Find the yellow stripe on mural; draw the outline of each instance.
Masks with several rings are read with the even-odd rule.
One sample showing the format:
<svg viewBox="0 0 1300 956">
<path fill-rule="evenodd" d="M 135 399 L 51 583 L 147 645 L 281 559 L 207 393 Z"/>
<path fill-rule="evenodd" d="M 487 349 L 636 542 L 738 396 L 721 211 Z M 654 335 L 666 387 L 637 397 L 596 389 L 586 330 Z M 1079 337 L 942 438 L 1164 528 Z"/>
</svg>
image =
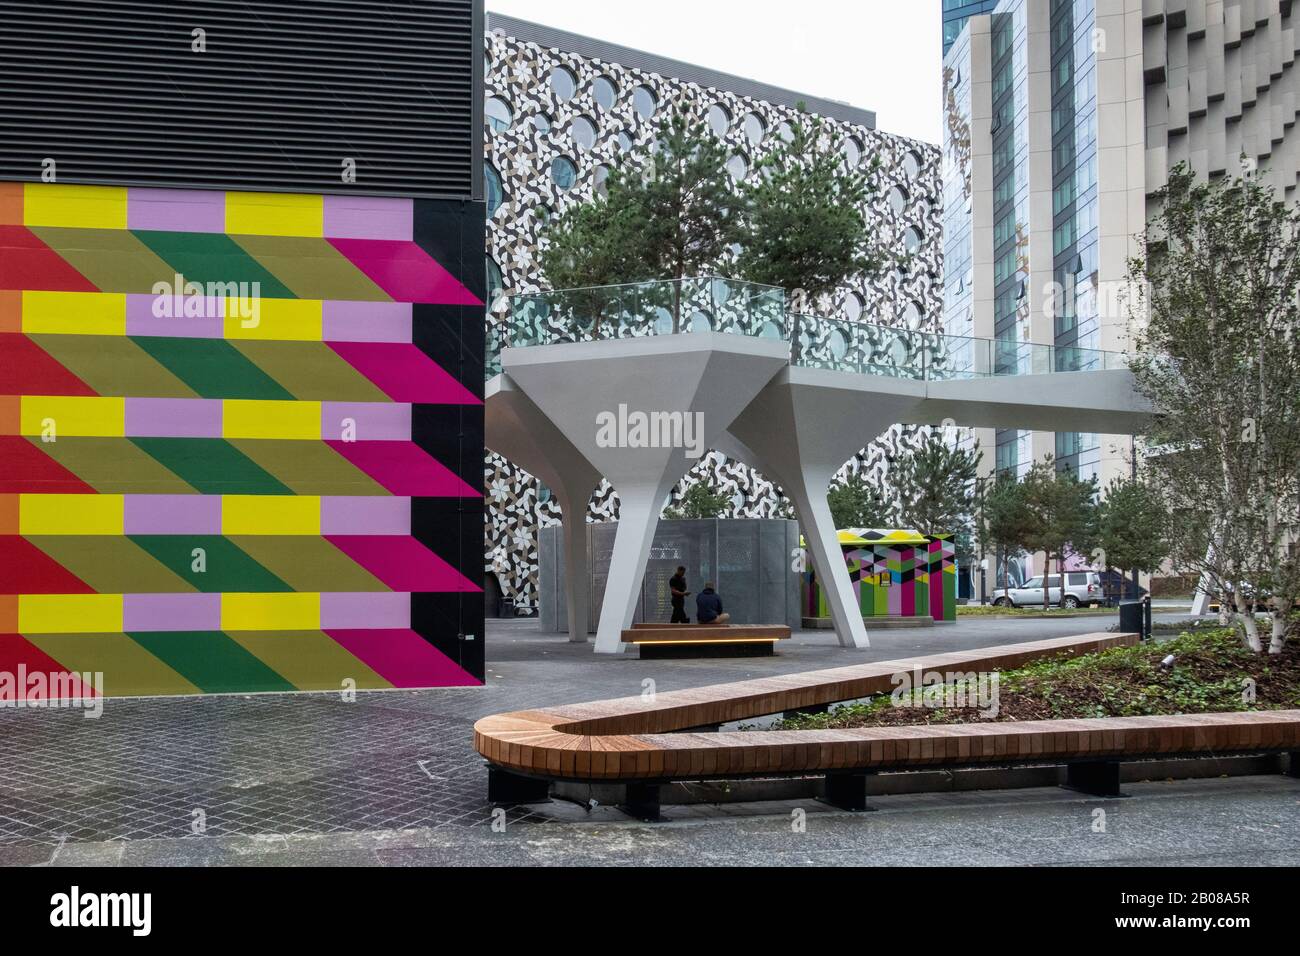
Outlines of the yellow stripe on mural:
<svg viewBox="0 0 1300 956">
<path fill-rule="evenodd" d="M 233 235 L 261 235 L 323 237 L 323 195 L 245 192 L 226 192 L 226 233 Z"/>
<path fill-rule="evenodd" d="M 62 594 L 58 595 L 20 595 L 18 599 L 18 627 L 20 633 L 42 634 L 65 633 L 119 633 L 123 631 L 123 596 L 119 594 Z"/>
<path fill-rule="evenodd" d="M 222 631 L 320 630 L 320 593 L 224 593 L 221 598 L 221 627 Z"/>
<path fill-rule="evenodd" d="M 315 496 L 296 497 L 261 495 L 228 495 L 223 497 L 222 512 L 222 533 L 226 535 L 319 535 L 321 524 L 321 499 Z"/>
<path fill-rule="evenodd" d="M 126 399 L 92 396 L 22 396 L 20 406 L 20 434 L 28 436 L 38 436 L 47 441 L 56 441 L 61 437 L 124 437 L 126 433 Z"/>
<path fill-rule="evenodd" d="M 101 335 L 126 335 L 126 295 L 119 293 L 92 293 L 37 291 L 26 290 L 22 294 L 22 332 L 30 333 Z"/>
<path fill-rule="evenodd" d="M 123 187 L 90 186 L 41 183 L 25 183 L 24 188 L 24 223 L 29 226 L 45 226 L 114 229 L 127 229 L 127 189 Z"/>
<path fill-rule="evenodd" d="M 224 323 L 225 336 L 230 340 L 319 341 L 323 338 L 323 307 L 322 300 L 257 298 L 237 303 L 238 308 L 229 302 Z"/>
<path fill-rule="evenodd" d="M 123 495 L 67 494 L 22 494 L 19 499 L 19 534 L 25 535 L 124 535 L 124 499 Z"/>
<path fill-rule="evenodd" d="M 321 439 L 321 403 L 308 401 L 248 400 L 227 399 L 223 403 L 223 437 L 230 439 L 294 439 L 317 440 Z"/>
</svg>

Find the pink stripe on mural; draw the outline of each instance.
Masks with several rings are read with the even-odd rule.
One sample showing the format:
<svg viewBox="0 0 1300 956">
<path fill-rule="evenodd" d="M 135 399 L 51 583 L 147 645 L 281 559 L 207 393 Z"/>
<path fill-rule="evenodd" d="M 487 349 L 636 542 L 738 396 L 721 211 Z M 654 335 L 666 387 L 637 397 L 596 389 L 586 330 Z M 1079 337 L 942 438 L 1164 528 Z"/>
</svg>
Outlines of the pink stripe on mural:
<svg viewBox="0 0 1300 956">
<path fill-rule="evenodd" d="M 130 437 L 222 438 L 223 404 L 219 399 L 204 399 L 130 398 L 125 399 L 125 433 Z"/>
<path fill-rule="evenodd" d="M 207 191 L 129 187 L 127 194 L 127 225 L 129 229 L 188 232 L 220 233 L 225 231 L 225 193 L 220 191 Z"/>
<path fill-rule="evenodd" d="M 175 594 L 128 594 L 123 597 L 123 630 L 127 632 L 136 631 L 221 631 L 221 593 L 179 593 Z"/>
<path fill-rule="evenodd" d="M 375 627 L 385 629 L 410 627 L 410 594 L 382 592 L 325 592 L 320 595 L 320 629 L 339 628 L 345 629 Z"/>
<path fill-rule="evenodd" d="M 394 495 L 417 497 L 481 497 L 481 491 L 468 485 L 449 469 L 411 442 L 384 441 L 348 443 L 328 439 L 327 444 L 352 464 L 363 471 Z"/>
<path fill-rule="evenodd" d="M 352 441 L 406 441 L 412 437 L 412 408 L 410 404 L 393 403 L 323 402 L 321 410 L 321 436 L 343 439 L 346 428 L 350 427 Z"/>
<path fill-rule="evenodd" d="M 412 199 L 324 195 L 324 236 L 334 238 L 403 240 L 411 241 L 413 234 L 413 203 Z"/>
<path fill-rule="evenodd" d="M 435 304 L 481 306 L 482 302 L 445 269 L 414 242 L 370 239 L 329 238 L 331 244 L 391 297 L 397 301 Z"/>
<path fill-rule="evenodd" d="M 321 498 L 321 534 L 326 535 L 408 535 L 411 530 L 411 501 L 410 497 L 344 496 L 329 496 Z"/>
<path fill-rule="evenodd" d="M 176 315 L 176 304 L 172 296 L 164 297 L 173 301 L 168 303 L 151 294 L 133 294 L 126 295 L 126 330 L 128 335 L 160 337 L 219 338 L 224 337 L 224 326 L 222 304 L 219 299 L 206 297 L 202 300 L 204 313 L 203 317 Z M 155 315 L 155 304 L 172 306 L 173 316 Z"/>
<path fill-rule="evenodd" d="M 323 336 L 324 341 L 410 343 L 412 339 L 412 304 L 403 302 L 355 302 L 328 300 L 323 302 Z"/>
<path fill-rule="evenodd" d="M 357 629 L 352 630 L 325 629 L 329 636 L 356 657 L 396 687 L 480 686 L 481 683 L 413 631 L 408 629 L 396 630 Z"/>
<path fill-rule="evenodd" d="M 350 535 L 346 536 L 326 535 L 327 540 L 350 558 L 395 591 L 434 593 L 477 593 L 481 590 L 450 565 L 414 538 L 377 535 Z"/>
<path fill-rule="evenodd" d="M 124 532 L 128 535 L 163 534 L 188 534 L 221 535 L 222 499 L 221 495 L 127 495 L 124 499 Z"/>
<path fill-rule="evenodd" d="M 401 345 L 385 343 L 355 342 L 329 342 L 329 347 L 396 402 L 480 405 L 481 401 L 454 377 L 412 344 Z"/>
</svg>

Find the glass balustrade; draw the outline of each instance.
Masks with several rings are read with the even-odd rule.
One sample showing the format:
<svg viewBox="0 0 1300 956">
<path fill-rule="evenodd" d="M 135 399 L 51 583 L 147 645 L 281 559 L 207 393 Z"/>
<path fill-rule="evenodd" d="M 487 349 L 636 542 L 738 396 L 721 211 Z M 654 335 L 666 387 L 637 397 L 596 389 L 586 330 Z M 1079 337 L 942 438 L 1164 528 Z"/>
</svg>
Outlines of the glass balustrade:
<svg viewBox="0 0 1300 956">
<path fill-rule="evenodd" d="M 522 347 L 704 332 L 746 335 L 789 343 L 792 366 L 923 380 L 941 380 L 1124 368 L 1123 354 L 1074 346 L 1058 346 L 940 334 L 787 312 L 783 289 L 726 278 L 708 276 L 535 293 L 512 297 L 510 313 L 504 320 L 488 318 L 486 372 L 489 377 L 501 371 L 500 352 L 503 347 Z"/>
</svg>

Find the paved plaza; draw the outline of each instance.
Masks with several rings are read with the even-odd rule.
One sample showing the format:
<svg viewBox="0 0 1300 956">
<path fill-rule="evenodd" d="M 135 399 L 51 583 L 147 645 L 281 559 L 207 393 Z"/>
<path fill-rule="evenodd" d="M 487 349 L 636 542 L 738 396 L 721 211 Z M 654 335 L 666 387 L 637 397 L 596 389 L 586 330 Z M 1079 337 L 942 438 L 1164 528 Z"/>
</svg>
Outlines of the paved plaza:
<svg viewBox="0 0 1300 956">
<path fill-rule="evenodd" d="M 801 632 L 767 659 L 639 662 L 633 655 L 607 657 L 538 630 L 534 620 L 489 622 L 488 684 L 485 688 L 361 693 L 353 703 L 334 693 L 108 700 L 101 718 L 88 720 L 75 710 L 0 710 L 0 758 L 7 771 L 0 789 L 0 864 L 167 863 L 577 864 L 621 860 L 666 864 L 690 862 L 1044 863 L 1166 860 L 1170 862 L 1300 862 L 1300 786 L 1272 777 L 1133 785 L 1130 799 L 1106 803 L 1112 824 L 1103 835 L 1091 831 L 1097 800 L 1052 789 L 873 797 L 878 813 L 847 815 L 815 801 L 666 808 L 667 823 L 642 825 L 611 807 L 586 808 L 566 801 L 511 811 L 494 831 L 483 763 L 470 744 L 475 719 L 496 712 L 641 693 L 646 678 L 663 691 L 780 673 L 1105 630 L 1109 616 L 1054 620 L 982 618 L 928 628 L 873 632 L 871 650 L 842 650 L 831 632 Z M 793 834 L 790 822 L 802 808 L 807 832 Z"/>
</svg>

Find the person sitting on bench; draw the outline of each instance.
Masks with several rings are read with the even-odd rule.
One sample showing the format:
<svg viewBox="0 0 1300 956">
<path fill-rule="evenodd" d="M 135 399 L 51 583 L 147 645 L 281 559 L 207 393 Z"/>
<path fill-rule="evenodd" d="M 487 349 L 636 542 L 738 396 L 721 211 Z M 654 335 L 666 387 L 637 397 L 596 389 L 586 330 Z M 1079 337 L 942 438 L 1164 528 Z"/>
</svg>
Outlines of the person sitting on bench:
<svg viewBox="0 0 1300 956">
<path fill-rule="evenodd" d="M 730 615 L 724 612 L 722 603 L 715 590 L 712 582 L 707 582 L 703 590 L 697 597 L 697 620 L 699 624 L 708 624 L 725 625 L 730 621 Z"/>
</svg>

